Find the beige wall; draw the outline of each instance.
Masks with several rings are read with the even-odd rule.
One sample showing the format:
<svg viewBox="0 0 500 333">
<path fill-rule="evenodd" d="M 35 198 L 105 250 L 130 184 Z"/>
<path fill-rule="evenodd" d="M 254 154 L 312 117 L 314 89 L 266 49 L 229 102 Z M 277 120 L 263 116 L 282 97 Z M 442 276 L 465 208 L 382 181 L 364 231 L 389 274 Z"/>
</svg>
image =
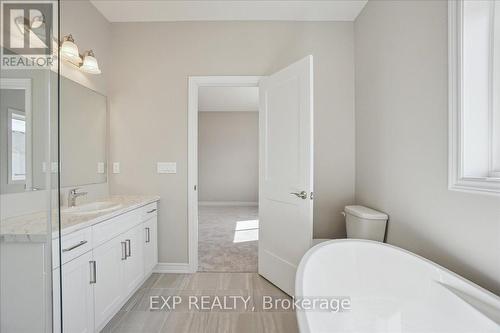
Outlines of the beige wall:
<svg viewBox="0 0 500 333">
<path fill-rule="evenodd" d="M 68 78 L 102 94 L 107 95 L 109 88 L 109 79 L 112 59 L 111 54 L 111 25 L 90 2 L 89 0 L 61 0 L 61 40 L 65 35 L 72 34 L 81 54 L 88 50 L 92 49 L 99 63 L 99 66 L 102 72 L 99 76 L 85 73 L 63 61 L 61 63 L 61 74 Z"/>
<path fill-rule="evenodd" d="M 265 75 L 270 74 L 309 54 L 313 54 L 315 65 L 315 189 L 314 234 L 318 237 L 341 237 L 345 235 L 344 221 L 339 212 L 345 204 L 352 203 L 354 196 L 354 121 L 353 22 L 181 22 L 177 23 L 120 23 L 112 25 L 113 67 L 110 98 L 110 145 L 111 161 L 121 161 L 121 174 L 110 175 L 111 192 L 119 194 L 157 194 L 161 196 L 159 219 L 159 262 L 187 262 L 188 241 L 187 200 L 187 91 L 188 76 L 205 75 Z M 177 174 L 156 174 L 157 161 L 177 161 Z"/>
<path fill-rule="evenodd" d="M 229 201 L 258 202 L 258 144 L 259 140 L 258 119 L 258 112 L 199 112 L 198 127 L 198 165 L 199 201 Z"/>
<path fill-rule="evenodd" d="M 356 202 L 384 211 L 390 215 L 388 242 L 407 249 L 432 260 L 499 294 L 500 290 L 500 198 L 493 196 L 455 192 L 447 189 L 448 130 L 447 39 L 447 3 L 443 1 L 370 1 L 355 23 L 356 104 Z"/>
</svg>

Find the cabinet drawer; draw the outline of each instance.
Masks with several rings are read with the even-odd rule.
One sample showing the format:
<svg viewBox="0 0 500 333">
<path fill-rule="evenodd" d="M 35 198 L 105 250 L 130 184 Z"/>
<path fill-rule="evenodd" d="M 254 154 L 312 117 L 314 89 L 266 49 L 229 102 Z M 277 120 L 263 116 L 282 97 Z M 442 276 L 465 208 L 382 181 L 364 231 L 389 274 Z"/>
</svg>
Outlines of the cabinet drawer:
<svg viewBox="0 0 500 333">
<path fill-rule="evenodd" d="M 134 210 L 118 216 L 111 219 L 92 226 L 92 233 L 94 244 L 94 248 L 105 242 L 129 230 L 135 226 L 141 223 L 141 210 Z"/>
<path fill-rule="evenodd" d="M 149 204 L 141 208 L 140 207 L 141 215 L 141 221 L 146 221 L 150 219 L 152 217 L 157 216 L 158 211 L 157 210 L 157 203 L 155 202 L 150 204 Z"/>
<path fill-rule="evenodd" d="M 92 236 L 91 227 L 66 235 L 62 237 L 61 246 L 62 264 L 68 262 L 91 250 L 93 245 L 92 242 Z M 59 245 L 57 241 L 53 245 L 53 266 L 54 268 L 59 266 Z"/>
</svg>

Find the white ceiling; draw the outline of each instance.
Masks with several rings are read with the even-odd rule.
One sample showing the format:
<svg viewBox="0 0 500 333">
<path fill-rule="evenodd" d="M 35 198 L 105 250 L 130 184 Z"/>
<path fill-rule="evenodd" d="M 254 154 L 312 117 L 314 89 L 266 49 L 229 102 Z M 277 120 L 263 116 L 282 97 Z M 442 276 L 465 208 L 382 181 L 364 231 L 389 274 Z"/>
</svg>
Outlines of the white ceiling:
<svg viewBox="0 0 500 333">
<path fill-rule="evenodd" d="M 259 102 L 258 87 L 200 87 L 198 95 L 198 110 L 201 112 L 226 111 L 230 112 L 237 111 L 258 111 L 259 107 Z"/>
<path fill-rule="evenodd" d="M 366 4 L 368 0 L 294 0 L 290 1 L 260 0 L 175 0 L 127 0 L 123 1 L 111 0 L 91 0 L 95 7 L 111 22 L 156 22 L 179 21 L 226 21 L 230 20 L 257 21 L 265 20 L 292 21 L 354 21 Z"/>
</svg>

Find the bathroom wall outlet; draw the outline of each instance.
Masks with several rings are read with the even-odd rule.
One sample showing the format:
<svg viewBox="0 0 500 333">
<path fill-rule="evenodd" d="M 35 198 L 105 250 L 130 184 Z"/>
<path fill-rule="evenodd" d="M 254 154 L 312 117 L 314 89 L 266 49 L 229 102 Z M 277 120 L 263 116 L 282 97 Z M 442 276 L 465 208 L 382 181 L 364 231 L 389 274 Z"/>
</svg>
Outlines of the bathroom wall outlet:
<svg viewBox="0 0 500 333">
<path fill-rule="evenodd" d="M 105 166 L 104 162 L 98 162 L 97 165 L 97 173 L 102 174 L 106 173 L 105 172 Z"/>
<path fill-rule="evenodd" d="M 157 173 L 160 174 L 175 174 L 176 172 L 176 162 L 158 162 L 157 165 Z"/>
<path fill-rule="evenodd" d="M 115 174 L 119 174 L 120 172 L 120 163 L 118 162 L 113 162 L 113 173 Z"/>
</svg>

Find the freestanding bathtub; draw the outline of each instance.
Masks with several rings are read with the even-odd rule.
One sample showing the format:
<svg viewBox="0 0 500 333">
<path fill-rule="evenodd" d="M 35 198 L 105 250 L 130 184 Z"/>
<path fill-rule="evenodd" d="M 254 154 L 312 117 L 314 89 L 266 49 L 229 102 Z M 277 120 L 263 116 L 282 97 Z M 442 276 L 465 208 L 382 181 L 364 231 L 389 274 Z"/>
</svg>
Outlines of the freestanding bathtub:
<svg viewBox="0 0 500 333">
<path fill-rule="evenodd" d="M 296 298 L 318 298 L 331 297 L 350 300 L 350 310 L 336 312 L 313 309 L 305 310 L 296 310 L 300 332 L 417 332 L 421 333 L 446 332 L 452 333 L 465 332 L 477 333 L 500 332 L 500 298 L 458 275 L 422 257 L 394 246 L 372 241 L 354 240 L 334 240 L 321 243 L 310 249 L 303 258 L 298 268 L 296 280 Z"/>
</svg>

